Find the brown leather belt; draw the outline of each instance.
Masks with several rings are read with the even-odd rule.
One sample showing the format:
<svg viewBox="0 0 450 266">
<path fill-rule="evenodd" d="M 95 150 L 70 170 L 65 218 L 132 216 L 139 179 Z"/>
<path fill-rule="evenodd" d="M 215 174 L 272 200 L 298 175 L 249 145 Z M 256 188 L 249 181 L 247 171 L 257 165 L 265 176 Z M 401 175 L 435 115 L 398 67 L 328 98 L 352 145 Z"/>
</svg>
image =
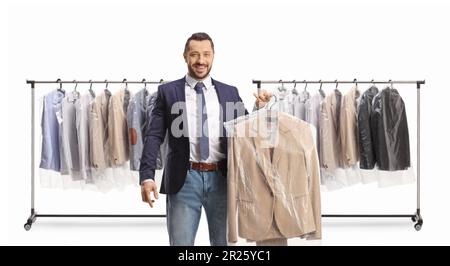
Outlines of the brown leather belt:
<svg viewBox="0 0 450 266">
<path fill-rule="evenodd" d="M 190 169 L 196 170 L 199 171 L 215 171 L 220 170 L 226 167 L 226 160 L 222 160 L 217 163 L 212 163 L 194 162 L 190 161 Z"/>
</svg>

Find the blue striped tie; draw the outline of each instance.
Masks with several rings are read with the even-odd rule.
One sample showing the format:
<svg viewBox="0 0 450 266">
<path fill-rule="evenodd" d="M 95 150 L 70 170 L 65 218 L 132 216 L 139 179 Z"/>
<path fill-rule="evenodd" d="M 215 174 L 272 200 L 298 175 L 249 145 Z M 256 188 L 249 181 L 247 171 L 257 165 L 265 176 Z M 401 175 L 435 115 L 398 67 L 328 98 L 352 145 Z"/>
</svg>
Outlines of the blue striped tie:
<svg viewBox="0 0 450 266">
<path fill-rule="evenodd" d="M 198 141 L 200 146 L 200 155 L 201 161 L 205 161 L 209 156 L 209 147 L 208 130 L 207 119 L 206 106 L 205 99 L 203 91 L 204 84 L 202 82 L 198 82 L 194 88 L 197 94 L 197 127 L 200 134 Z"/>
</svg>

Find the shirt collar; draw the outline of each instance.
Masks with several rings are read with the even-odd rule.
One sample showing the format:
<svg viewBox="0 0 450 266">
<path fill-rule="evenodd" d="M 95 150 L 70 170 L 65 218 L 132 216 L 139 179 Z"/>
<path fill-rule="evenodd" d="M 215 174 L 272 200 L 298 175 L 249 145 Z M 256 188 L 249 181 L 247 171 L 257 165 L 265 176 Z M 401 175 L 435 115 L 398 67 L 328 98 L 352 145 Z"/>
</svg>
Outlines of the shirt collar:
<svg viewBox="0 0 450 266">
<path fill-rule="evenodd" d="M 212 84 L 212 80 L 210 76 L 209 75 L 202 80 L 197 80 L 192 77 L 191 77 L 188 73 L 185 78 L 186 79 L 186 83 L 188 84 L 190 88 L 194 89 L 197 83 L 202 81 L 206 89 L 210 88 Z"/>
</svg>

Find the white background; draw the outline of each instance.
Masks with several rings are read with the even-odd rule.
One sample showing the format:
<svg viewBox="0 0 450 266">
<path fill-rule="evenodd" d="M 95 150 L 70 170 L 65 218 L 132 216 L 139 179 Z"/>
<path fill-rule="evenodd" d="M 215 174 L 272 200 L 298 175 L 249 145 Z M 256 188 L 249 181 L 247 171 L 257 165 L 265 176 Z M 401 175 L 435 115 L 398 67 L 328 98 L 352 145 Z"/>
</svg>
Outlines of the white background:
<svg viewBox="0 0 450 266">
<path fill-rule="evenodd" d="M 252 108 L 255 88 L 251 79 L 332 79 L 409 79 L 425 79 L 426 83 L 422 90 L 421 121 L 421 196 L 421 205 L 424 222 L 422 231 L 416 232 L 410 219 L 323 219 L 323 241 L 306 242 L 298 239 L 290 240 L 290 245 L 450 245 L 449 206 L 450 178 L 448 172 L 448 90 L 450 48 L 450 6 L 442 1 L 350 1 L 308 1 L 301 3 L 286 1 L 225 1 L 212 4 L 205 1 L 166 1 L 147 3 L 142 1 L 68 1 L 10 1 L 1 7 L 2 46 L 2 69 L 7 64 L 2 89 L 2 143 L 0 244 L 16 245 L 168 245 L 168 239 L 164 219 L 61 219 L 39 218 L 29 233 L 22 229 L 30 210 L 30 87 L 24 83 L 26 79 L 47 80 L 99 79 L 122 80 L 160 79 L 171 80 L 180 78 L 188 71 L 181 55 L 186 40 L 193 32 L 204 31 L 210 34 L 215 43 L 216 52 L 212 78 L 237 86 L 248 110 Z M 130 186 L 124 191 L 101 192 L 53 189 L 40 189 L 37 185 L 36 208 L 39 213 L 122 213 L 157 214 L 165 212 L 164 196 L 156 204 L 156 209 L 151 209 L 140 201 L 140 187 Z M 379 189 L 374 185 L 357 185 L 337 192 L 322 191 L 323 213 L 414 213 L 416 206 L 415 185 Z M 398 86 L 407 106 L 413 162 L 416 166 L 416 91 L 413 86 Z M 207 224 L 203 214 L 196 241 L 196 245 L 209 245 Z M 52 85 L 40 85 L 38 97 L 56 87 Z M 36 137 L 40 134 L 39 121 L 40 117 L 37 108 Z M 335 85 L 324 85 L 325 90 L 331 91 Z M 78 90 L 86 90 L 88 86 L 79 85 Z M 40 143 L 36 142 L 36 155 L 40 149 Z M 95 85 L 93 90 L 102 90 L 101 85 Z M 135 91 L 141 87 L 129 85 Z"/>
</svg>

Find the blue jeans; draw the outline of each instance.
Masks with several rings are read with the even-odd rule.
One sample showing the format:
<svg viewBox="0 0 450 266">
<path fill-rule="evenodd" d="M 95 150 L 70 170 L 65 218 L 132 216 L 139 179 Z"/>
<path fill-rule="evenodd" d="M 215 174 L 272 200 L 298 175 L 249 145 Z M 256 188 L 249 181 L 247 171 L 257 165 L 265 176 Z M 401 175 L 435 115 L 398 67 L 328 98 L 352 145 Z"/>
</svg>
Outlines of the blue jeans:
<svg viewBox="0 0 450 266">
<path fill-rule="evenodd" d="M 187 174 L 185 182 L 182 188 L 178 193 L 166 195 L 167 202 L 166 206 L 167 210 L 167 223 L 170 245 L 175 246 L 190 246 L 194 245 L 196 235 L 202 211 L 202 205 L 205 209 L 209 231 L 210 244 L 213 246 L 227 246 L 227 241 L 226 237 L 227 225 L 227 179 L 218 171 L 203 172 L 190 169 Z"/>
</svg>

